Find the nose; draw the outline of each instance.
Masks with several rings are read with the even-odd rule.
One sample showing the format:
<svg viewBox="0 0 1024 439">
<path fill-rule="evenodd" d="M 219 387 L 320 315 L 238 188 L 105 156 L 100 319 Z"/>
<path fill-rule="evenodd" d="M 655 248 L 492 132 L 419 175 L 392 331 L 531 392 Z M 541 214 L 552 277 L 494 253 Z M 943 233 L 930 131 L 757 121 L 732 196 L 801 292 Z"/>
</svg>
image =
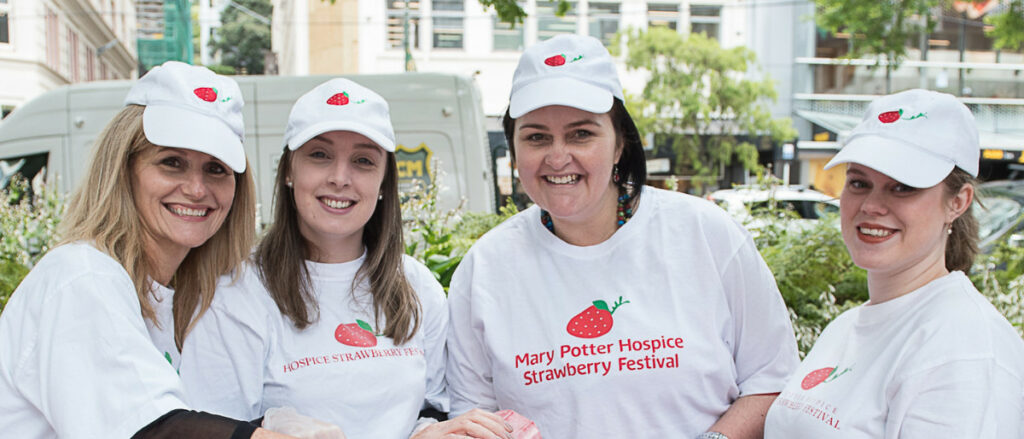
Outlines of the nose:
<svg viewBox="0 0 1024 439">
<path fill-rule="evenodd" d="M 545 164 L 556 170 L 567 166 L 572 160 L 572 155 L 565 143 L 561 141 L 556 140 L 548 150 L 544 160 Z"/>
<path fill-rule="evenodd" d="M 888 198 L 884 191 L 880 189 L 872 189 L 865 197 L 860 207 L 861 212 L 874 216 L 881 216 L 888 213 Z"/>
<path fill-rule="evenodd" d="M 331 169 L 328 175 L 328 183 L 335 186 L 340 187 L 347 186 L 350 182 L 350 174 L 348 167 L 348 162 L 344 160 L 338 160 Z"/>
<path fill-rule="evenodd" d="M 200 170 L 194 170 L 187 173 L 185 180 L 182 185 L 182 191 L 189 199 L 196 200 L 202 199 L 207 194 L 207 187 L 204 173 Z"/>
</svg>

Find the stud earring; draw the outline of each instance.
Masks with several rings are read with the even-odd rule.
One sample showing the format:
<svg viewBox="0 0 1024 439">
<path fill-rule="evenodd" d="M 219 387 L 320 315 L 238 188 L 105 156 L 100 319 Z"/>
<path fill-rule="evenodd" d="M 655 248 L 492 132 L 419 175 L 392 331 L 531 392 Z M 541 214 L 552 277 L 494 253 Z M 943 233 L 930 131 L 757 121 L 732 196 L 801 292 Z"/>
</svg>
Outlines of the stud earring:
<svg viewBox="0 0 1024 439">
<path fill-rule="evenodd" d="M 383 200 L 384 196 L 383 198 L 383 194 L 379 194 L 378 199 L 379 200 Z"/>
<path fill-rule="evenodd" d="M 950 226 L 947 230 L 947 235 L 951 235 L 953 232 L 952 226 Z"/>
<path fill-rule="evenodd" d="M 286 181 L 285 185 L 290 188 L 294 187 L 293 186 L 293 182 L 291 181 Z"/>
</svg>

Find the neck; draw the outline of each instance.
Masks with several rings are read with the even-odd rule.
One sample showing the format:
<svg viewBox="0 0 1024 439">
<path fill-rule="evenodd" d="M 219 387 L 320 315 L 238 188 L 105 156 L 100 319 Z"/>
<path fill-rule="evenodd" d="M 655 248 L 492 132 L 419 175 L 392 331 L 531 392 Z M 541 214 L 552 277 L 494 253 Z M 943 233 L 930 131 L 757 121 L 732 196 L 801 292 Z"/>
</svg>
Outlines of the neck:
<svg viewBox="0 0 1024 439">
<path fill-rule="evenodd" d="M 902 271 L 881 273 L 869 271 L 867 277 L 869 297 L 869 304 L 879 304 L 900 297 L 916 290 L 937 279 L 949 274 L 949 272 L 945 267 L 944 256 L 940 256 L 940 260 L 925 264 L 920 264 L 923 268 L 913 267 Z"/>
<path fill-rule="evenodd" d="M 168 286 L 176 271 L 188 253 L 190 249 L 186 248 L 178 249 L 173 249 L 163 248 L 150 240 L 146 243 L 146 254 L 148 261 L 152 264 L 150 276 L 157 282 L 164 286 Z"/>
<path fill-rule="evenodd" d="M 614 186 L 607 191 L 600 201 L 600 205 L 593 214 L 581 220 L 552 218 L 555 235 L 567 243 L 578 246 L 589 246 L 598 244 L 610 238 L 618 228 L 617 221 L 618 191 Z"/>
<path fill-rule="evenodd" d="M 356 260 L 364 253 L 365 249 L 362 240 L 361 234 L 354 239 L 346 239 L 345 242 L 330 246 L 319 246 L 310 241 L 306 241 L 311 251 L 310 252 L 310 260 L 317 263 L 334 264 L 349 262 Z"/>
</svg>

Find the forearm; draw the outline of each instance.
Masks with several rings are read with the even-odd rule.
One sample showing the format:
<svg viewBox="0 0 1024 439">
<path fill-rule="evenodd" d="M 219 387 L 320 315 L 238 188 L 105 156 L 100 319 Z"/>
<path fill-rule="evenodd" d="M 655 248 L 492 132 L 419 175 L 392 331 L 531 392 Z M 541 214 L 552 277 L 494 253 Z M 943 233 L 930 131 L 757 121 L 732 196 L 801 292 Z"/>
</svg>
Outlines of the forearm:
<svg viewBox="0 0 1024 439">
<path fill-rule="evenodd" d="M 724 434 L 730 439 L 762 439 L 766 413 L 778 394 L 773 392 L 772 394 L 758 394 L 745 396 L 734 401 L 730 408 L 708 430 Z"/>
<path fill-rule="evenodd" d="M 174 410 L 157 419 L 136 433 L 132 439 L 161 439 L 180 438 L 184 437 L 206 439 L 278 439 L 290 437 L 259 428 L 256 424 L 245 421 L 239 421 L 209 413 L 184 410 Z"/>
</svg>

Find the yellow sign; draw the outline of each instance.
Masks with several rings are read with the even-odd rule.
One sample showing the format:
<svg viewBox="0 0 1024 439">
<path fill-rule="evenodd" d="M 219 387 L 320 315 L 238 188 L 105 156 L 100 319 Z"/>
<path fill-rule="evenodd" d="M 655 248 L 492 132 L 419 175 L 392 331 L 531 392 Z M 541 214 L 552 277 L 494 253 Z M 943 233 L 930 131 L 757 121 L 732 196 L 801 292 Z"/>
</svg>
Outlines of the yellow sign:
<svg viewBox="0 0 1024 439">
<path fill-rule="evenodd" d="M 982 152 L 982 158 L 992 160 L 999 160 L 1003 159 L 1004 151 L 995 149 L 984 149 Z"/>
<path fill-rule="evenodd" d="M 408 189 L 418 180 L 423 186 L 429 186 L 432 181 L 431 168 L 432 152 L 425 143 L 420 143 L 416 148 L 409 148 L 400 144 L 396 146 L 396 162 L 400 189 L 404 191 Z"/>
<path fill-rule="evenodd" d="M 830 136 L 829 132 L 826 131 L 824 132 L 813 133 L 813 140 L 816 141 L 822 142 L 823 141 L 828 141 Z"/>
</svg>

